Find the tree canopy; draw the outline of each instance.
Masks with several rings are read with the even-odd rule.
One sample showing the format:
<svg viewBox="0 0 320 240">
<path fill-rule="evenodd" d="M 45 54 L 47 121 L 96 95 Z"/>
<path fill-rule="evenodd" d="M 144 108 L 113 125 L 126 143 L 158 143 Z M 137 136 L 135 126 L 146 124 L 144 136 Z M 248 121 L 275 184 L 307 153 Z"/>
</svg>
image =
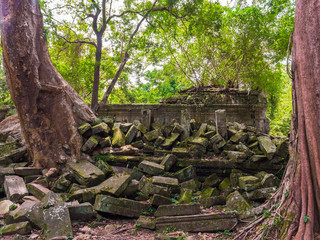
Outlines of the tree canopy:
<svg viewBox="0 0 320 240">
<path fill-rule="evenodd" d="M 97 99 L 101 100 L 112 81 L 117 83 L 107 100 L 111 103 L 155 103 L 184 89 L 194 86 L 237 87 L 251 90 L 260 89 L 267 93 L 270 105 L 268 113 L 274 133 L 286 135 L 290 125 L 290 85 L 286 72 L 289 38 L 293 31 L 294 13 L 294 3 L 289 0 L 259 0 L 249 4 L 244 1 L 234 1 L 226 6 L 216 1 L 204 0 L 174 1 L 165 0 L 153 1 L 137 1 L 127 0 L 120 4 L 114 1 L 69 1 L 42 1 L 41 5 L 44 16 L 45 31 L 50 55 L 54 65 L 63 76 L 87 103 L 92 103 L 93 85 L 94 79 L 99 78 Z M 2 90 L 1 103 L 8 103 L 8 92 L 6 86 L 0 82 Z M 98 35 L 101 36 L 101 59 L 97 58 Z M 121 70 L 117 79 L 113 81 L 123 62 L 126 51 L 129 57 Z M 154 9 L 146 17 L 146 11 Z M 99 64 L 99 76 L 95 75 Z"/>
</svg>

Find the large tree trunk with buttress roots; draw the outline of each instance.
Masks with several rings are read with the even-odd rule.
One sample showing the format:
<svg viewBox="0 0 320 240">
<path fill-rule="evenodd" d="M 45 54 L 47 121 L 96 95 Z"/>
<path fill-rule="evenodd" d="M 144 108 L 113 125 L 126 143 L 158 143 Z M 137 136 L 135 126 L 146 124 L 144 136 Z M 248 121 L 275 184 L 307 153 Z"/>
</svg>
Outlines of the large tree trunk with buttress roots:
<svg viewBox="0 0 320 240">
<path fill-rule="evenodd" d="M 292 176 L 288 192 L 288 196 L 283 205 L 283 210 L 286 210 L 285 218 L 294 217 L 291 226 L 283 233 L 282 237 L 289 239 L 293 238 L 302 240 L 315 238 L 315 234 L 319 233 L 320 227 L 320 142 L 320 27 L 320 0 L 297 0 L 295 27 L 293 38 L 292 61 L 293 85 L 293 113 L 291 135 L 292 158 L 295 163 L 291 173 Z"/>
<path fill-rule="evenodd" d="M 22 1 L 24 0 L 0 0 L 1 16 L 1 39 L 3 51 L 4 64 L 7 82 L 10 89 L 11 97 L 16 107 L 27 146 L 29 154 L 32 159 L 34 166 L 46 168 L 49 167 L 62 167 L 67 162 L 81 157 L 80 148 L 83 140 L 77 131 L 77 126 L 86 121 L 90 121 L 95 117 L 90 109 L 82 100 L 75 90 L 71 88 L 54 67 L 49 57 L 38 0 Z"/>
<path fill-rule="evenodd" d="M 278 191 L 266 205 L 270 211 L 271 217 L 262 217 L 252 222 L 237 235 L 236 239 L 283 239 L 306 240 L 320 239 L 319 233 L 320 229 L 320 27 L 320 0 L 297 0 L 295 23 L 295 27 L 293 36 L 292 55 L 292 97 L 293 107 L 290 140 L 290 159 L 280 187 Z"/>
</svg>

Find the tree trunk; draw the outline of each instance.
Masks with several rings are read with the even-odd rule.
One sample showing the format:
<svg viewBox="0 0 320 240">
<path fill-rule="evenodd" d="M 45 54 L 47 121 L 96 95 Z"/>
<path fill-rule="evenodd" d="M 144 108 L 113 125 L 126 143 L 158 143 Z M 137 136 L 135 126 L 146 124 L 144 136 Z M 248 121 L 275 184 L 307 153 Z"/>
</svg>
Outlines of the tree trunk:
<svg viewBox="0 0 320 240">
<path fill-rule="evenodd" d="M 320 223 L 320 130 L 320 18 L 320 0 L 297 0 L 295 23 L 295 27 L 293 37 L 292 60 L 292 96 L 293 108 L 290 141 L 290 159 L 284 176 L 279 189 L 273 197 L 266 205 L 270 208 L 272 217 L 262 217 L 243 229 L 236 237 L 236 239 L 267 239 L 284 239 L 307 240 L 319 239 Z"/>
<path fill-rule="evenodd" d="M 46 168 L 49 167 L 61 167 L 67 162 L 81 157 L 80 148 L 82 144 L 82 139 L 77 130 L 77 126 L 82 123 L 94 119 L 94 114 L 90 109 L 82 100 L 75 90 L 71 88 L 54 67 L 49 56 L 46 41 L 46 37 L 43 30 L 42 18 L 38 1 L 5 0 L 1 0 L 1 37 L 3 52 L 5 72 L 12 99 L 16 107 L 25 139 L 29 154 L 33 161 L 34 166 Z"/>
<path fill-rule="evenodd" d="M 320 2 L 317 0 L 298 0 L 296 9 L 295 28 L 293 38 L 292 62 L 293 82 L 293 111 L 292 128 L 291 132 L 292 136 L 292 154 L 296 168 L 292 173 L 291 189 L 289 196 L 283 206 L 288 209 L 288 214 L 291 210 L 295 216 L 294 222 L 288 232 L 287 239 L 295 235 L 294 239 L 314 239 L 315 233 L 319 231 L 320 215 L 319 211 L 320 207 L 320 128 L 320 29 Z"/>
<path fill-rule="evenodd" d="M 95 60 L 94 79 L 93 83 L 93 87 L 91 104 L 91 108 L 94 112 L 96 108 L 97 110 L 98 104 L 99 88 L 100 76 L 101 57 L 102 55 L 102 33 L 98 33 L 97 31 L 97 44 Z"/>
</svg>

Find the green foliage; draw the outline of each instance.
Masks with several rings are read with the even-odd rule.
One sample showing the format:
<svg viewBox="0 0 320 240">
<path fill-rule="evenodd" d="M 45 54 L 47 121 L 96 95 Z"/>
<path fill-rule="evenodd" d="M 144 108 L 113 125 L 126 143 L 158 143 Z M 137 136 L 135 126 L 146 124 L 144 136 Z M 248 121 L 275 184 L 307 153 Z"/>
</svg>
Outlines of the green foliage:
<svg viewBox="0 0 320 240">
<path fill-rule="evenodd" d="M 16 209 L 17 207 L 17 205 L 15 204 L 13 204 L 9 206 L 9 211 L 12 211 Z"/>
<path fill-rule="evenodd" d="M 270 124 L 270 129 L 271 127 L 270 133 L 273 135 L 284 136 L 288 136 L 291 126 L 292 101 L 291 94 L 291 80 L 287 75 L 286 73 L 282 73 L 281 78 L 283 78 L 283 81 L 284 85 L 277 94 L 278 94 L 278 99 L 280 100 L 273 102 L 269 100 L 269 107 L 267 113 L 267 114 L 271 121 Z"/>
<path fill-rule="evenodd" d="M 0 59 L 0 106 L 3 105 L 13 105 L 13 103 L 10 97 L 10 94 L 8 86 L 6 82 L 4 70 L 3 61 L 2 57 Z M 0 45 L 0 55 L 2 56 L 2 48 Z"/>
<path fill-rule="evenodd" d="M 306 222 L 307 224 L 308 220 L 310 220 L 310 218 L 307 214 L 306 217 L 305 215 L 303 219 L 305 224 Z"/>
</svg>

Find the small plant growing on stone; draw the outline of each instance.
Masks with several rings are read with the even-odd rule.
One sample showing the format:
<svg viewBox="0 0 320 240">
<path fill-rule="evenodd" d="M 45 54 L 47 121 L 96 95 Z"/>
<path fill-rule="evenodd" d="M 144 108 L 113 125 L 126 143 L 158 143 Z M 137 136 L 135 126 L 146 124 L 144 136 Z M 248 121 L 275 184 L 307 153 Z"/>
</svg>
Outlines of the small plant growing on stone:
<svg viewBox="0 0 320 240">
<path fill-rule="evenodd" d="M 9 210 L 12 211 L 16 209 L 17 207 L 17 205 L 15 204 L 13 204 L 9 206 Z"/>
</svg>

